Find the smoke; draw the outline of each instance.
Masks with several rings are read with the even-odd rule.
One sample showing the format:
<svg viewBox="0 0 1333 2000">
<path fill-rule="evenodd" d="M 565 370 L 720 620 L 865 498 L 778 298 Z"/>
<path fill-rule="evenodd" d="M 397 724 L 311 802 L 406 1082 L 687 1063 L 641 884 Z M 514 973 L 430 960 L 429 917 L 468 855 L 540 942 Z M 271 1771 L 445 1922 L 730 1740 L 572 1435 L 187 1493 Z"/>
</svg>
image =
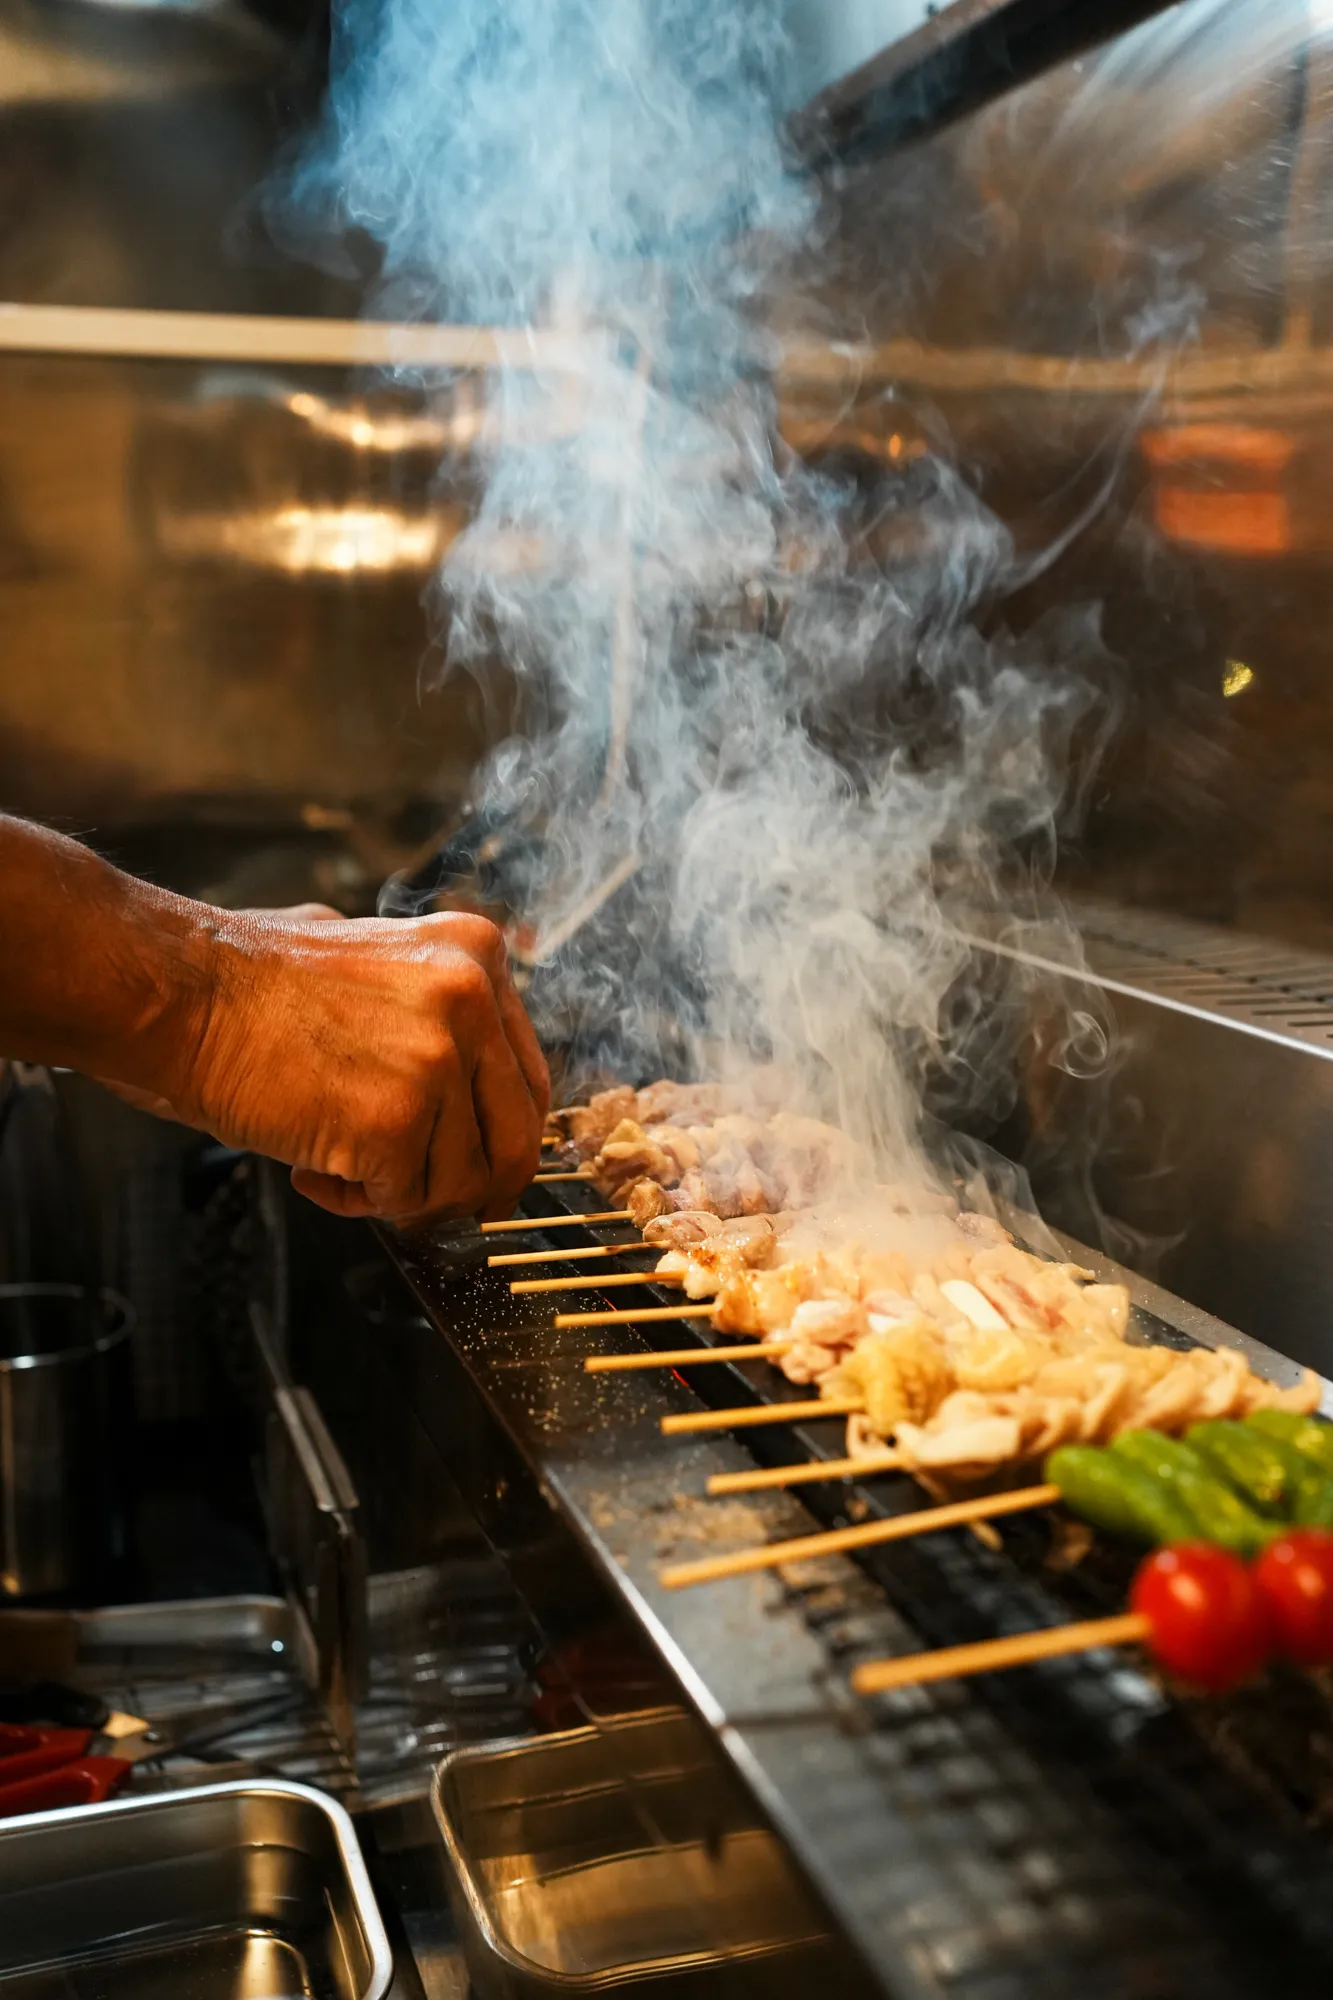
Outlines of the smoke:
<svg viewBox="0 0 1333 2000">
<path fill-rule="evenodd" d="M 777 108 L 791 99 L 787 49 L 770 7 L 740 0 L 344 0 L 336 24 L 328 125 L 297 175 L 295 194 L 382 244 L 384 310 L 531 328 L 564 337 L 555 359 L 534 333 L 532 365 L 493 378 L 483 498 L 438 580 L 446 675 L 485 675 L 498 655 L 518 682 L 521 723 L 478 774 L 477 805 L 511 834 L 508 884 L 543 945 L 529 997 L 541 1028 L 585 1065 L 639 1074 L 690 1066 L 735 1079 L 776 1064 L 799 1105 L 837 1119 L 894 1178 L 923 1173 L 921 1097 L 925 1072 L 948 1072 L 958 1101 L 992 1095 L 1005 1057 L 993 1027 L 963 1005 L 971 945 L 943 905 L 1026 911 L 1046 880 L 1071 750 L 1095 700 L 1077 654 L 1098 652 L 1095 630 L 1025 646 L 982 632 L 1016 567 L 1010 537 L 941 448 L 870 479 L 813 469 L 777 442 L 770 310 L 822 228 L 819 195 L 784 155 Z"/>
</svg>

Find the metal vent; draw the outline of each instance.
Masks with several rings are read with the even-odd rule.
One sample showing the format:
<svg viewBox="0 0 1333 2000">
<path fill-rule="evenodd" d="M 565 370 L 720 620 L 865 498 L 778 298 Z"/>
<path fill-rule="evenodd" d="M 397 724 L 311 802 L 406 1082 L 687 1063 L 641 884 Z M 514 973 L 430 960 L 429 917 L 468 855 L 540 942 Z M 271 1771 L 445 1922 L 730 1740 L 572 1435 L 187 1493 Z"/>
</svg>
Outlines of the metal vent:
<svg viewBox="0 0 1333 2000">
<path fill-rule="evenodd" d="M 1081 899 L 1071 911 L 1085 942 L 1090 966 L 1101 981 L 1151 994 L 1167 1004 L 1207 1014 L 1279 1040 L 1300 1043 L 1333 1057 L 1333 958 L 1259 939 L 1242 937 L 1187 920 Z"/>
</svg>

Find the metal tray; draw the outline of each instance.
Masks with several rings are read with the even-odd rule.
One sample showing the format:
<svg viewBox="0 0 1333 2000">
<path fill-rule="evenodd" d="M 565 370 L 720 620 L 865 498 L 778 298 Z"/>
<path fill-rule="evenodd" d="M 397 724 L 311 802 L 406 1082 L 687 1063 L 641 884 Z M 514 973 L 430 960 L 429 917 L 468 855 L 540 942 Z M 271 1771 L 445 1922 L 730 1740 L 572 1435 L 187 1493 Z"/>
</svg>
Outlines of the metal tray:
<svg viewBox="0 0 1333 2000">
<path fill-rule="evenodd" d="M 463 1749 L 445 1758 L 437 1772 L 431 1803 L 451 1863 L 449 1893 L 478 2000 L 540 2000 L 540 1996 L 603 1993 L 631 1985 L 637 1995 L 668 1991 L 676 1996 L 805 1996 L 837 1948 L 780 1846 L 717 1760 L 695 1720 L 680 1710 L 663 1710 L 555 1735 Z"/>
<path fill-rule="evenodd" d="M 392 1980 L 392 1956 L 349 1818 L 334 1801 L 305 1786 L 277 1782 L 218 1786 L 0 1823 L 0 2000 L 242 2000 L 384 2000 Z"/>
</svg>

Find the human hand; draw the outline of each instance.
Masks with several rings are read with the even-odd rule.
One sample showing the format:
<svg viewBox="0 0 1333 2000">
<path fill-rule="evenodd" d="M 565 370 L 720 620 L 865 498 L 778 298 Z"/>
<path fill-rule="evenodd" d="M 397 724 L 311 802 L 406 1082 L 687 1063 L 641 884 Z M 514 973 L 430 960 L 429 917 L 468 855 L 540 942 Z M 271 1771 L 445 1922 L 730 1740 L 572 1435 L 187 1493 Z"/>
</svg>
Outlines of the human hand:
<svg viewBox="0 0 1333 2000">
<path fill-rule="evenodd" d="M 307 905 L 298 911 L 217 913 L 211 976 L 198 1011 L 195 1045 L 176 1060 L 165 1100 L 173 1114 L 232 1145 L 269 1154 L 291 1165 L 294 1188 L 331 1212 L 403 1222 L 426 1217 L 507 1215 L 537 1166 L 550 1083 L 536 1039 L 510 978 L 502 935 L 484 918 L 451 914 L 408 920 L 349 920 Z"/>
</svg>

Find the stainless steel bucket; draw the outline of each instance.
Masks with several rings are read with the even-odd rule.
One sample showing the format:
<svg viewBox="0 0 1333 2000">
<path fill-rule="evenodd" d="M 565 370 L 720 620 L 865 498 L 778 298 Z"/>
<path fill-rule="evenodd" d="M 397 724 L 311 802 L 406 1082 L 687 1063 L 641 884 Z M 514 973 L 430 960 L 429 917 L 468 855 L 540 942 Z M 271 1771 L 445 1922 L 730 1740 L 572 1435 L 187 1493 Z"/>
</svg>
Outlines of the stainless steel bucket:
<svg viewBox="0 0 1333 2000">
<path fill-rule="evenodd" d="M 129 1304 L 111 1291 L 93 1292 L 74 1284 L 0 1284 L 0 1599 L 50 1597 L 96 1591 L 113 1573 L 126 1554 L 127 1516 L 125 1477 L 132 1412 L 129 1347 L 134 1315 Z"/>
</svg>

